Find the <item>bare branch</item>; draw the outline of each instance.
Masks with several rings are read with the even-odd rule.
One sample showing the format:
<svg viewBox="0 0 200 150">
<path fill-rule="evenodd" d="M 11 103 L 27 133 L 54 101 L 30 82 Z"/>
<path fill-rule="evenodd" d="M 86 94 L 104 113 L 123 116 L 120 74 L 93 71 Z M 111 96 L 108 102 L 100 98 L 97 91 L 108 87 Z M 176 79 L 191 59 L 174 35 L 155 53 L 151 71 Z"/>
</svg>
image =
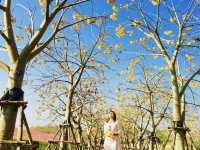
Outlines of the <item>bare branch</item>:
<svg viewBox="0 0 200 150">
<path fill-rule="evenodd" d="M 157 16 L 158 14 L 157 18 L 158 16 L 157 20 L 155 30 L 152 30 L 155 28 L 151 26 L 145 18 L 144 14 L 141 8 L 140 7 L 140 12 L 142 16 L 142 20 L 143 20 L 149 33 L 145 32 L 142 28 L 139 28 L 140 31 L 147 36 L 151 36 L 155 42 L 156 44 L 159 48 L 163 56 L 169 65 L 170 61 L 170 57 L 167 52 L 167 51 L 162 42 L 160 35 L 157 30 L 159 22 L 159 12 L 158 13 Z M 160 10 L 158 8 L 157 12 L 158 11 Z"/>
<path fill-rule="evenodd" d="M 0 35 L 4 38 L 7 43 L 9 43 L 9 39 L 8 38 L 1 29 L 0 31 Z"/>
<path fill-rule="evenodd" d="M 74 3 L 68 5 L 64 5 L 60 8 L 63 9 L 75 6 L 82 3 L 89 2 L 91 0 L 81 0 L 83 1 L 78 1 Z"/>
<path fill-rule="evenodd" d="M 153 37 L 155 37 L 153 39 L 158 47 L 159 47 L 160 50 L 167 63 L 170 64 L 171 60 L 170 62 L 170 57 L 167 52 L 167 51 L 164 46 L 160 38 L 160 36 L 156 31 L 156 37 L 153 33 Z"/>
<path fill-rule="evenodd" d="M 64 13 L 63 13 L 60 18 L 59 21 L 56 26 L 53 33 L 51 35 L 42 45 L 33 50 L 29 56 L 27 61 L 29 61 L 37 55 L 48 46 L 48 45 L 54 38 L 58 32 L 59 30 L 58 29 Z"/>
<path fill-rule="evenodd" d="M 171 1 L 172 7 L 172 11 L 173 11 L 177 21 L 177 22 L 180 27 L 180 21 L 178 17 L 177 12 L 174 5 L 174 2 Z"/>
<path fill-rule="evenodd" d="M 89 19 L 95 19 L 103 17 L 104 16 L 101 16 L 97 17 L 89 17 L 78 21 L 64 26 L 61 28 L 59 28 L 59 31 L 61 31 L 76 24 L 83 22 Z"/>
<path fill-rule="evenodd" d="M 175 64 L 179 51 L 180 51 L 181 43 L 183 35 L 183 26 L 181 25 L 179 25 L 179 31 L 178 38 L 176 44 L 176 48 L 173 54 L 172 59 L 172 63 Z"/>
<path fill-rule="evenodd" d="M 60 6 L 61 8 L 65 3 L 67 1 L 63 1 L 60 5 L 55 8 L 54 9 L 53 11 L 48 18 L 45 18 L 41 24 L 40 28 L 33 36 L 29 43 L 26 45 L 21 54 L 22 57 L 25 58 L 30 57 L 30 55 L 34 49 L 35 47 L 41 39 L 49 26 L 57 14 L 60 10 Z M 55 34 L 59 31 L 55 31 L 57 32 L 52 34 L 53 35 Z M 48 41 L 50 39 L 46 40 Z M 44 43 L 48 43 L 48 42 L 46 42 Z"/>
<path fill-rule="evenodd" d="M 4 17 L 4 21 L 5 35 L 8 37 L 9 41 L 8 43 L 7 41 L 7 49 L 9 56 L 11 62 L 13 62 L 17 60 L 18 56 L 17 46 L 16 45 L 14 35 L 12 24 L 12 20 L 10 19 L 12 19 L 10 7 L 11 7 L 11 0 L 5 0 L 5 8 L 6 8 Z"/>
<path fill-rule="evenodd" d="M 5 12 L 6 8 L 4 6 L 0 5 L 0 10 L 1 10 Z"/>
<path fill-rule="evenodd" d="M 87 19 L 81 20 L 75 23 L 67 25 L 62 28 L 55 30 L 54 31 L 54 32 L 44 44 L 39 48 L 38 47 L 36 52 L 34 49 L 35 47 L 41 39 L 46 31 L 48 27 L 52 21 L 58 13 L 61 10 L 72 6 L 77 5 L 84 2 L 89 1 L 87 0 L 82 1 L 67 5 L 66 4 L 67 1 L 66 0 L 61 3 L 61 4 L 54 8 L 54 9 L 50 15 L 44 19 L 41 25 L 41 26 L 40 30 L 36 32 L 33 36 L 31 40 L 25 47 L 21 55 L 22 55 L 23 58 L 26 58 L 30 56 L 30 53 L 32 56 L 30 58 L 34 57 L 34 55 L 35 55 L 39 54 L 45 46 L 49 44 L 58 32 L 77 23 L 81 22 Z M 33 50 L 35 51 L 33 56 L 33 51 Z M 59 24 L 60 23 L 56 24 L 59 25 Z"/>
<path fill-rule="evenodd" d="M 33 36 L 35 28 L 34 30 L 34 18 L 33 20 L 34 16 L 32 10 L 21 4 L 18 4 L 16 5 L 24 9 L 27 13 L 30 18 L 31 26 L 31 34 L 30 32 L 32 38 L 32 36 Z"/>
<path fill-rule="evenodd" d="M 10 67 L 6 64 L 0 60 L 0 69 L 1 69 L 7 73 L 8 74 L 10 70 Z"/>
<path fill-rule="evenodd" d="M 199 74 L 200 74 L 200 69 L 198 69 L 186 82 L 183 86 L 179 94 L 180 97 L 182 97 L 185 91 L 189 84 L 193 79 L 193 78 Z"/>
</svg>

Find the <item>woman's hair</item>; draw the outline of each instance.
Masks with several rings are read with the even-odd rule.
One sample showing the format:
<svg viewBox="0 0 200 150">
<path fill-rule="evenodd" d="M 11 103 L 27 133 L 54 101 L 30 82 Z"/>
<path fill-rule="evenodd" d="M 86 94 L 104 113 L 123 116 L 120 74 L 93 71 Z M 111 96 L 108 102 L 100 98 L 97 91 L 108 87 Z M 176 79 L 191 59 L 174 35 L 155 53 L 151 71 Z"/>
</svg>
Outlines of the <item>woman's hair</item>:
<svg viewBox="0 0 200 150">
<path fill-rule="evenodd" d="M 116 113 L 112 110 L 111 110 L 108 112 L 113 114 L 113 121 L 116 121 L 117 120 Z M 108 123 L 109 119 L 109 117 L 107 120 Z"/>
</svg>

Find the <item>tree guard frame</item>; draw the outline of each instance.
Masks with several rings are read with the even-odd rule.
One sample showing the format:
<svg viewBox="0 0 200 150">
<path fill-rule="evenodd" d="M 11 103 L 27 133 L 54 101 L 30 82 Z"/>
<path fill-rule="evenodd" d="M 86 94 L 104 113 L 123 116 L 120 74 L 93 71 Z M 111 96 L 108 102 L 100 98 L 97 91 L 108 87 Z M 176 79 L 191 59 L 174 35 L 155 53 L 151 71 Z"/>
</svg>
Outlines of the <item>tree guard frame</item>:
<svg viewBox="0 0 200 150">
<path fill-rule="evenodd" d="M 5 144 L 9 146 L 10 145 L 16 145 L 16 150 L 27 150 L 25 149 L 33 150 L 37 150 L 37 149 L 39 146 L 39 142 L 33 141 L 29 126 L 27 121 L 26 118 L 24 111 L 27 106 L 28 102 L 24 101 L 15 101 L 5 100 L 1 100 L 0 103 L 0 107 L 12 106 L 16 106 L 18 110 L 17 109 L 18 121 L 19 127 L 18 127 L 16 140 L 0 140 L 0 144 Z M 23 125 L 25 126 L 28 137 L 28 141 L 24 140 L 23 139 Z"/>
</svg>

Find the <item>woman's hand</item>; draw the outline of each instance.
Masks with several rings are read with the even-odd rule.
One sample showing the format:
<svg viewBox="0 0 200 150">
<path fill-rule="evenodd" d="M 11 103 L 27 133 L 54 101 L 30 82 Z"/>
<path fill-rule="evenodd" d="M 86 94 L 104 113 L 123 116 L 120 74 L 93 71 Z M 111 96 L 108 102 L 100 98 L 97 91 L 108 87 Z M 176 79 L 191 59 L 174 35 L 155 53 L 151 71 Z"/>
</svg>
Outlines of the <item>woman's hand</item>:
<svg viewBox="0 0 200 150">
<path fill-rule="evenodd" d="M 113 138 L 114 137 L 114 133 L 111 131 L 106 131 L 105 134 L 106 137 L 110 137 Z"/>
<path fill-rule="evenodd" d="M 119 136 L 119 133 L 113 133 L 114 136 Z"/>
</svg>

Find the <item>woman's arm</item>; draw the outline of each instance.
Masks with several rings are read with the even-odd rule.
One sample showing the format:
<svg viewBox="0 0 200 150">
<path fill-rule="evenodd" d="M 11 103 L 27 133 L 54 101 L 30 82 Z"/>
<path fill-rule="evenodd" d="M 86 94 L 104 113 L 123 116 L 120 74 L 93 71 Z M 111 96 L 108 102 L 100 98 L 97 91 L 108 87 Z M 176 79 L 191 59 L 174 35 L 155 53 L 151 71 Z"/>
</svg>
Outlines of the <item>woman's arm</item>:
<svg viewBox="0 0 200 150">
<path fill-rule="evenodd" d="M 120 132 L 119 126 L 117 121 L 116 123 L 113 135 L 115 136 L 119 136 Z"/>
</svg>

